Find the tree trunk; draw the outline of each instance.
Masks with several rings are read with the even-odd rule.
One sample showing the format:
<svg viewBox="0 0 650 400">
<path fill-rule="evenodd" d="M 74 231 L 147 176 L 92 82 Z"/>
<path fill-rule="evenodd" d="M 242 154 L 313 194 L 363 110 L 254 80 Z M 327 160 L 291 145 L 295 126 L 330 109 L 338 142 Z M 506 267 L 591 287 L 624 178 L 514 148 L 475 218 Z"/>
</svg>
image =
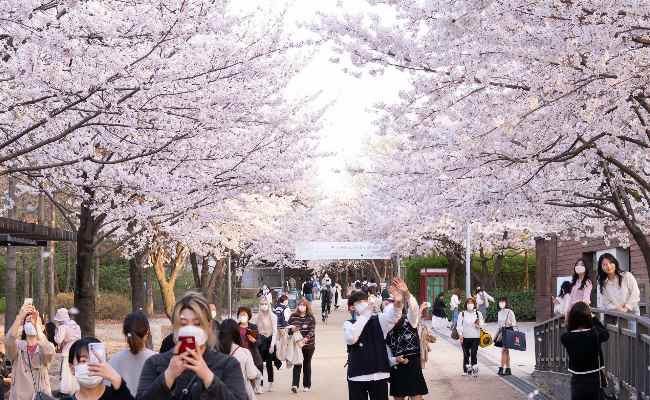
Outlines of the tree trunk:
<svg viewBox="0 0 650 400">
<path fill-rule="evenodd" d="M 154 308 L 154 301 L 153 292 L 154 280 L 152 267 L 148 266 L 150 267 L 145 268 L 145 279 L 146 287 L 145 289 L 146 293 L 145 312 L 149 317 L 153 316 L 155 311 Z"/>
<path fill-rule="evenodd" d="M 100 295 L 100 255 L 95 252 L 95 260 L 93 272 L 93 281 L 95 289 L 96 296 Z"/>
<path fill-rule="evenodd" d="M 70 291 L 70 279 L 71 267 L 70 269 L 71 261 L 71 245 L 70 243 L 66 243 L 65 263 L 64 286 L 64 290 L 66 293 Z"/>
<path fill-rule="evenodd" d="M 176 246 L 176 253 L 175 258 L 171 261 L 169 278 L 167 278 L 165 270 L 168 259 L 168 253 L 161 245 L 152 253 L 153 265 L 157 280 L 161 289 L 161 294 L 166 315 L 171 321 L 176 300 L 174 290 L 176 280 L 179 272 L 185 264 L 189 254 L 187 247 L 178 243 Z"/>
<path fill-rule="evenodd" d="M 39 246 L 39 253 L 36 265 L 36 287 L 34 303 L 39 312 L 43 312 L 45 309 L 47 304 L 46 300 L 45 261 L 43 254 L 45 249 Z M 45 208 L 44 195 L 39 193 L 38 202 L 38 223 L 44 226 L 46 222 L 45 213 Z"/>
<path fill-rule="evenodd" d="M 103 216 L 93 217 L 89 202 L 85 201 L 81 203 L 79 218 L 79 225 L 77 235 L 77 252 L 76 275 L 74 295 L 74 302 L 75 306 L 79 311 L 79 317 L 77 321 L 81 328 L 82 336 L 94 336 L 95 332 L 95 300 L 96 294 L 93 279 L 93 263 L 95 249 L 93 245 Z"/>
<path fill-rule="evenodd" d="M 209 303 L 215 304 L 216 300 L 215 292 L 216 290 L 217 282 L 223 281 L 224 279 L 227 263 L 225 258 L 216 260 L 216 264 L 209 278 L 206 290 L 206 297 Z M 207 264 L 207 258 L 204 258 L 204 264 Z"/>
<path fill-rule="evenodd" d="M 195 288 L 199 289 L 202 287 L 201 282 L 202 284 L 198 269 L 198 261 L 196 253 L 192 252 L 190 255 L 190 259 L 193 276 L 195 285 Z"/>
<path fill-rule="evenodd" d="M 496 255 L 494 267 L 494 271 L 492 275 L 493 276 L 491 289 L 497 289 L 498 285 L 498 281 L 500 278 L 503 261 L 505 256 L 501 253 L 500 253 Z"/>
<path fill-rule="evenodd" d="M 204 296 L 208 299 L 210 287 L 209 257 L 202 257 L 202 261 L 200 275 L 200 282 L 201 284 L 200 289 Z"/>
<path fill-rule="evenodd" d="M 488 262 L 489 260 L 485 255 L 483 247 L 481 246 L 479 250 L 479 252 L 481 263 L 481 270 L 480 285 L 483 286 L 487 286 L 485 285 L 489 279 L 489 269 Z"/>
<path fill-rule="evenodd" d="M 13 323 L 17 314 L 18 310 L 16 287 L 16 248 L 12 246 L 7 246 L 6 255 L 5 278 L 5 294 L 6 302 L 4 328 L 4 332 L 6 333 Z M 8 187 L 8 199 L 10 203 L 7 214 L 9 218 L 16 218 L 15 195 L 15 178 L 9 178 Z"/>
<path fill-rule="evenodd" d="M 27 254 L 23 254 L 21 260 L 23 267 L 23 297 L 28 298 L 32 297 L 32 281 L 30 265 Z"/>
<path fill-rule="evenodd" d="M 524 286 L 527 291 L 529 288 L 529 264 L 528 251 L 526 248 L 524 251 L 524 265 L 525 269 L 524 282 Z"/>
<path fill-rule="evenodd" d="M 129 269 L 131 289 L 131 293 L 132 311 L 141 311 L 145 312 L 146 299 L 145 280 L 145 274 L 144 265 L 148 257 L 148 252 L 146 251 L 138 252 L 129 262 Z"/>
<path fill-rule="evenodd" d="M 55 312 L 56 302 L 55 295 L 56 297 L 56 291 L 55 286 L 57 278 L 55 262 L 55 254 L 56 246 L 55 248 L 56 241 L 49 241 L 49 251 L 50 253 L 48 261 L 49 282 L 48 287 L 48 312 L 50 319 L 54 317 Z M 51 212 L 50 217 L 50 227 L 56 227 L 56 218 L 55 208 L 53 203 L 50 208 Z"/>
</svg>

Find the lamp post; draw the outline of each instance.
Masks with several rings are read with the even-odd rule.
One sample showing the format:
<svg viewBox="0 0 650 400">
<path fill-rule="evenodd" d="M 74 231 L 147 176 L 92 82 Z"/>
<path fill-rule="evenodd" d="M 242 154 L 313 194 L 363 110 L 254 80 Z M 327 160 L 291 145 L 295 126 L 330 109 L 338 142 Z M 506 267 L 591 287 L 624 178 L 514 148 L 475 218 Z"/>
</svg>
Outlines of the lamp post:
<svg viewBox="0 0 650 400">
<path fill-rule="evenodd" d="M 466 235 L 465 239 L 466 255 L 465 253 L 466 259 L 466 277 L 465 281 L 466 289 L 466 298 L 469 298 L 471 294 L 471 232 L 470 228 L 471 226 L 469 221 L 466 225 Z"/>
</svg>

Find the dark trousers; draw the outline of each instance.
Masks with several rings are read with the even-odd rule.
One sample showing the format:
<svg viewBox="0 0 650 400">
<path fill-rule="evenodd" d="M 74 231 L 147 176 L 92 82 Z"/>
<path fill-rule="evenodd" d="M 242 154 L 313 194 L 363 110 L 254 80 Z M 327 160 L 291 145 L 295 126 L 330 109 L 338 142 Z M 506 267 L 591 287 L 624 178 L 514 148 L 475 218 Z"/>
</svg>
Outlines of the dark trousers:
<svg viewBox="0 0 650 400">
<path fill-rule="evenodd" d="M 465 367 L 468 365 L 477 365 L 477 353 L 480 341 L 480 338 L 464 338 L 462 343 L 463 357 L 463 371 L 467 372 Z"/>
<path fill-rule="evenodd" d="M 316 347 L 309 347 L 303 347 L 302 350 L 304 360 L 302 365 L 295 365 L 293 368 L 293 375 L 292 386 L 299 386 L 300 376 L 302 369 L 303 375 L 303 388 L 311 388 L 311 361 Z"/>
<path fill-rule="evenodd" d="M 600 400 L 600 384 L 599 377 L 597 373 L 585 375 L 572 375 L 571 382 L 571 400 Z"/>
<path fill-rule="evenodd" d="M 273 365 L 275 364 L 276 368 L 280 367 L 282 363 L 276 358 L 276 352 L 270 353 L 270 346 L 272 337 L 266 337 L 262 336 L 262 343 L 260 346 L 260 352 L 264 365 L 266 365 L 267 377 L 268 382 L 274 382 L 274 374 Z M 263 374 L 264 373 L 263 368 L 259 371 Z"/>
<path fill-rule="evenodd" d="M 388 400 L 389 397 L 388 392 L 388 379 L 377 381 L 352 381 L 348 380 L 348 384 L 349 400 Z"/>
</svg>

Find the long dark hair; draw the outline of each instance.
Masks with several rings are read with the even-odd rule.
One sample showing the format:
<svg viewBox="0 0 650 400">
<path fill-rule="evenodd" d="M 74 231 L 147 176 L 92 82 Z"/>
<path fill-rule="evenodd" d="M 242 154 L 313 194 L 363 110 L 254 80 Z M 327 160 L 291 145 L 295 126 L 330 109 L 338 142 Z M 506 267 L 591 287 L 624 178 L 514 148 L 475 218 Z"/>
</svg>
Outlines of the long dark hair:
<svg viewBox="0 0 650 400">
<path fill-rule="evenodd" d="M 561 286 L 560 291 L 559 297 L 562 298 L 566 295 L 570 293 L 573 286 L 573 284 L 569 281 L 564 281 Z"/>
<path fill-rule="evenodd" d="M 618 261 L 613 255 L 609 253 L 605 253 L 600 256 L 598 262 L 598 280 L 601 293 L 604 289 L 605 282 L 607 279 L 607 273 L 604 272 L 602 268 L 603 261 L 606 259 L 615 265 L 615 274 L 617 275 L 619 287 L 622 285 L 622 272 Z"/>
<path fill-rule="evenodd" d="M 579 290 L 580 289 L 584 289 L 587 282 L 591 282 L 590 274 L 588 269 L 586 267 L 586 263 L 585 265 L 584 260 L 580 259 L 578 259 L 574 264 L 573 271 L 573 275 L 571 284 L 572 288 L 576 285 L 578 278 L 579 280 L 579 275 L 575 272 L 575 268 L 581 261 L 585 266 L 585 271 L 584 276 L 580 284 Z"/>
<path fill-rule="evenodd" d="M 221 324 L 219 334 L 219 350 L 226 355 L 230 355 L 232 348 L 233 343 L 241 346 L 241 338 L 239 328 L 239 323 L 233 319 L 225 319 Z"/>
<path fill-rule="evenodd" d="M 139 353 L 145 346 L 145 337 L 150 331 L 149 321 L 144 313 L 140 311 L 129 313 L 125 318 L 123 324 L 123 333 L 127 338 L 127 342 L 131 353 L 135 355 Z"/>
<path fill-rule="evenodd" d="M 569 312 L 568 316 L 567 327 L 567 331 L 571 331 L 579 329 L 591 329 L 593 326 L 593 319 L 591 313 L 591 308 L 586 303 L 582 302 L 576 302 L 573 306 Z"/>
</svg>

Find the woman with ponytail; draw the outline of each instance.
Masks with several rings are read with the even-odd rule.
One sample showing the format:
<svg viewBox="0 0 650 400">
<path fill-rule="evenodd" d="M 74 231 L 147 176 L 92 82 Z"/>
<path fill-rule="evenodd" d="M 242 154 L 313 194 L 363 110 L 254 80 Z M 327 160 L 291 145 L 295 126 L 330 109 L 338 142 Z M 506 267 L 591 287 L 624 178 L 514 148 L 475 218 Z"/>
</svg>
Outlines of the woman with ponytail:
<svg viewBox="0 0 650 400">
<path fill-rule="evenodd" d="M 123 330 L 129 349 L 120 351 L 112 356 L 109 363 L 124 380 L 130 392 L 135 399 L 141 372 L 145 362 L 148 358 L 157 353 L 145 347 L 150 333 L 150 328 L 148 320 L 145 314 L 139 311 L 126 315 L 123 324 Z"/>
</svg>

